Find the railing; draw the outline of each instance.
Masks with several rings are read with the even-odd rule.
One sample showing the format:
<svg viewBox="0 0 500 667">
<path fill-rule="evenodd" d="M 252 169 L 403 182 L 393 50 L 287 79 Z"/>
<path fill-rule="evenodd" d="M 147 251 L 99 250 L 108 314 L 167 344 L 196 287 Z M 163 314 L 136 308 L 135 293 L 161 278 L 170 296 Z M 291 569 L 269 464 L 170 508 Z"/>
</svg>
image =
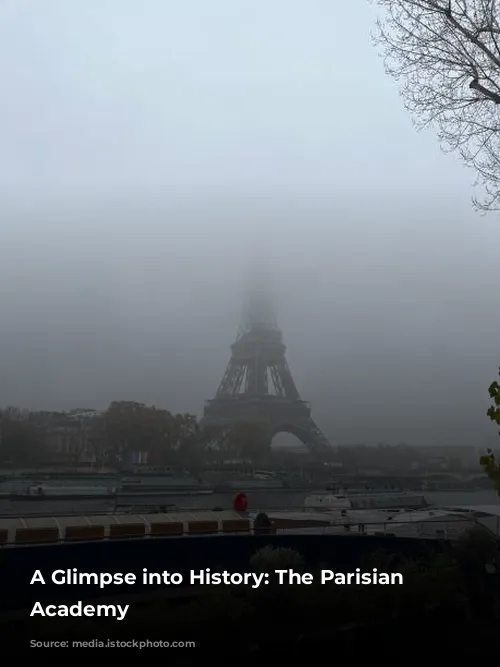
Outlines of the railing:
<svg viewBox="0 0 500 667">
<path fill-rule="evenodd" d="M 129 515 L 130 514 L 156 514 L 172 512 L 186 512 L 207 511 L 203 508 L 184 508 L 180 509 L 178 506 L 166 504 L 160 506 L 138 505 L 133 505 L 127 504 L 125 505 L 116 505 L 109 509 L 105 510 L 97 510 L 92 512 L 92 516 L 107 516 L 119 514 Z M 40 519 L 53 517 L 54 513 L 23 512 L 22 517 L 27 518 Z M 82 511 L 72 511 L 70 512 L 58 512 L 57 517 L 82 517 Z M 5 513 L 0 514 L 0 521 L 3 519 L 16 519 L 20 517 L 19 512 L 9 514 Z"/>
<path fill-rule="evenodd" d="M 121 505 L 115 505 L 105 510 L 92 511 L 92 516 L 107 516 L 117 514 L 130 514 L 145 513 L 149 514 L 175 512 L 185 513 L 190 512 L 211 511 L 216 512 L 222 510 L 216 509 L 211 509 L 204 507 L 180 507 L 174 504 L 165 503 L 157 505 L 140 504 L 134 505 L 128 503 Z M 276 512 L 281 514 L 294 513 L 318 513 L 330 512 L 336 508 L 326 506 L 322 508 L 305 507 L 304 505 L 289 505 L 285 508 L 279 506 L 251 509 L 251 514 L 256 515 L 260 513 L 265 513 Z M 365 511 L 408 514 L 411 511 L 420 511 L 418 510 L 403 510 L 387 508 L 380 509 L 376 508 L 368 508 L 354 511 Z M 55 516 L 53 513 L 23 512 L 23 518 L 42 518 Z M 85 514 L 81 511 L 62 512 L 58 512 L 56 516 L 65 517 L 79 517 Z M 9 514 L 5 513 L 0 514 L 0 521 L 3 519 L 14 519 L 20 517 L 19 512 Z M 425 511 L 426 507 L 422 507 L 421 510 Z"/>
<path fill-rule="evenodd" d="M 215 520 L 171 521 L 149 523 L 145 520 L 135 523 L 111 523 L 107 525 L 80 525 L 61 527 L 55 525 L 44 527 L 25 527 L 12 530 L 0 529 L 0 547 L 8 547 L 47 544 L 54 544 L 122 539 L 140 539 L 162 537 L 197 536 L 204 535 L 250 533 L 254 530 L 253 521 L 249 519 L 228 519 L 220 521 Z"/>
</svg>

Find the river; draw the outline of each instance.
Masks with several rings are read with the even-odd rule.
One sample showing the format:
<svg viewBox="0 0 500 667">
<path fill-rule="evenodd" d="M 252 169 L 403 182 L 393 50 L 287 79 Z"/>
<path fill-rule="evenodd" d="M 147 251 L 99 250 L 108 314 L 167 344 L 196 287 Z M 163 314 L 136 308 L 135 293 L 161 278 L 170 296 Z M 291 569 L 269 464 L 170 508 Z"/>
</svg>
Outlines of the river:
<svg viewBox="0 0 500 667">
<path fill-rule="evenodd" d="M 97 512 L 112 511 L 114 506 L 114 500 L 91 499 L 75 501 L 58 500 L 31 501 L 2 499 L 0 503 L 0 515 L 13 514 L 20 516 L 35 513 L 49 515 L 55 515 L 74 512 L 90 515 Z M 181 509 L 231 509 L 235 493 L 217 493 L 210 495 L 170 495 L 162 497 L 147 498 L 136 495 L 126 498 L 120 498 L 120 505 L 148 505 L 153 506 L 174 505 Z M 312 491 L 256 490 L 247 493 L 250 511 L 259 510 L 300 509 L 304 507 L 304 499 Z M 500 505 L 500 501 L 495 490 L 477 491 L 425 492 L 424 495 L 439 506 Z"/>
</svg>

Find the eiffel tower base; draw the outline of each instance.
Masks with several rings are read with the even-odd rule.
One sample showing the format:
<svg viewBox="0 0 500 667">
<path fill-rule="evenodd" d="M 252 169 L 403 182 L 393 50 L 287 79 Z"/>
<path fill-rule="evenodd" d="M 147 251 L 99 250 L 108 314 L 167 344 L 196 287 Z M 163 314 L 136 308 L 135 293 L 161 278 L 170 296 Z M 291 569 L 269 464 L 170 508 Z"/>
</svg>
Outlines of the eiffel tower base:
<svg viewBox="0 0 500 667">
<path fill-rule="evenodd" d="M 330 445 L 312 418 L 309 405 L 306 401 L 284 399 L 280 397 L 272 396 L 257 397 L 253 398 L 244 396 L 230 397 L 219 396 L 206 403 L 201 427 L 207 429 L 213 428 L 230 429 L 239 424 L 262 424 L 263 432 L 269 444 L 277 433 L 284 432 L 292 434 L 300 440 L 310 451 L 318 451 L 330 449 Z"/>
</svg>

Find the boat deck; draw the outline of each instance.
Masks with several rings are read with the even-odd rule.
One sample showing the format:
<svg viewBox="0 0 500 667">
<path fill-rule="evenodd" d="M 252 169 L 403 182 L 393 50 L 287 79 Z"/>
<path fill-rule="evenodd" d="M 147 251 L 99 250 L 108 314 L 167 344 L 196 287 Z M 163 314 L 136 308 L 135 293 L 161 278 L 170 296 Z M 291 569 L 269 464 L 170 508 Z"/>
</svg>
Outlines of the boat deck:
<svg viewBox="0 0 500 667">
<path fill-rule="evenodd" d="M 18 547 L 33 544 L 46 544 L 123 539 L 140 539 L 166 537 L 236 534 L 251 534 L 262 531 L 255 527 L 255 520 L 258 512 L 238 513 L 233 511 L 187 510 L 166 512 L 80 515 L 74 514 L 47 516 L 0 517 L 0 547 Z M 492 506 L 487 512 L 485 508 L 456 508 L 409 511 L 353 511 L 342 513 L 335 511 L 299 511 L 267 512 L 271 524 L 270 533 L 287 533 L 381 535 L 401 537 L 420 537 L 442 539 L 455 539 L 475 525 L 481 525 L 493 535 L 500 536 L 500 507 Z"/>
</svg>

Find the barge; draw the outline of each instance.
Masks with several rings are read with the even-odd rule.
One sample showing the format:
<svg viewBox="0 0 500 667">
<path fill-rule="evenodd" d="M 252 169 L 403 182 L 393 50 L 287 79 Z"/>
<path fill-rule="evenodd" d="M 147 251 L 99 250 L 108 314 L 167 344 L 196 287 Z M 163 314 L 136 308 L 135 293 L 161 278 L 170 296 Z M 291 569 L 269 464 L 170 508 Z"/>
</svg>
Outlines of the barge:
<svg viewBox="0 0 500 667">
<path fill-rule="evenodd" d="M 45 500 L 60 501 L 69 500 L 76 501 L 80 500 L 127 499 L 134 497 L 147 497 L 154 498 L 181 495 L 213 495 L 213 490 L 201 486 L 177 485 L 173 486 L 151 485 L 125 485 L 116 487 L 90 486 L 81 487 L 75 486 L 50 486 L 36 483 L 25 490 L 17 490 L 0 493 L 0 499 L 20 501 L 41 501 Z"/>
<path fill-rule="evenodd" d="M 360 510 L 412 510 L 429 508 L 434 504 L 422 494 L 400 491 L 351 491 L 337 490 L 326 493 L 315 493 L 307 496 L 304 502 L 306 508 L 335 511 Z"/>
<path fill-rule="evenodd" d="M 488 526 L 486 519 L 494 519 L 498 524 L 500 513 L 498 508 L 482 507 L 431 509 L 405 512 L 376 510 L 370 513 L 362 511 L 339 516 L 330 512 L 297 511 L 281 512 L 238 512 L 231 510 L 179 510 L 175 507 L 149 513 L 108 513 L 81 515 L 77 513 L 54 516 L 27 515 L 23 517 L 13 516 L 0 517 L 0 547 L 20 547 L 30 545 L 51 545 L 79 542 L 99 542 L 112 540 L 148 540 L 152 538 L 207 536 L 242 534 L 246 535 L 288 533 L 302 534 L 307 533 L 339 535 L 346 534 L 395 536 L 399 534 L 440 538 L 459 534 L 477 524 L 481 524 L 491 534 L 500 533 L 500 527 Z"/>
</svg>

